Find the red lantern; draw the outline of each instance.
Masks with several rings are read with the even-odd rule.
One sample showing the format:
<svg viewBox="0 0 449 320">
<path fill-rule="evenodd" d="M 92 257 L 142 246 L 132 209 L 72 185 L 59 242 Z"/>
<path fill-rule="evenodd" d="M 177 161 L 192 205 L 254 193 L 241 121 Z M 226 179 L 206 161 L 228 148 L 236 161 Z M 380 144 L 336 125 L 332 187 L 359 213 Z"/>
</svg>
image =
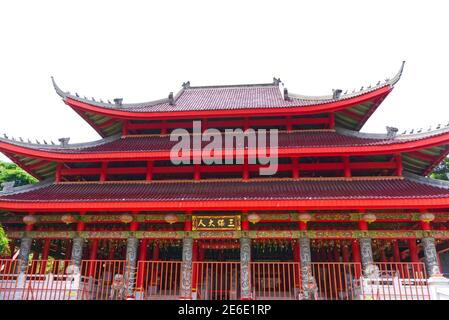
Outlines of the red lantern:
<svg viewBox="0 0 449 320">
<path fill-rule="evenodd" d="M 69 224 L 73 223 L 75 220 L 74 216 L 70 214 L 66 214 L 62 216 L 61 219 L 64 223 Z"/>
<path fill-rule="evenodd" d="M 36 217 L 31 215 L 28 215 L 23 217 L 23 222 L 27 225 L 32 225 L 36 223 L 37 222 L 37 218 Z"/>
<path fill-rule="evenodd" d="M 376 221 L 377 218 L 375 214 L 369 213 L 368 214 L 364 214 L 362 217 L 362 220 L 368 222 L 366 223 L 371 223 L 375 221 Z"/>
<path fill-rule="evenodd" d="M 127 224 L 133 221 L 133 217 L 129 214 L 122 214 L 120 217 L 120 221 L 126 224 Z"/>
<path fill-rule="evenodd" d="M 174 214 L 167 214 L 165 217 L 165 221 L 170 224 L 173 224 L 177 222 L 178 221 L 178 217 Z"/>
<path fill-rule="evenodd" d="M 261 219 L 261 217 L 256 213 L 252 213 L 248 215 L 248 221 L 253 224 L 254 224 L 258 223 Z"/>
</svg>

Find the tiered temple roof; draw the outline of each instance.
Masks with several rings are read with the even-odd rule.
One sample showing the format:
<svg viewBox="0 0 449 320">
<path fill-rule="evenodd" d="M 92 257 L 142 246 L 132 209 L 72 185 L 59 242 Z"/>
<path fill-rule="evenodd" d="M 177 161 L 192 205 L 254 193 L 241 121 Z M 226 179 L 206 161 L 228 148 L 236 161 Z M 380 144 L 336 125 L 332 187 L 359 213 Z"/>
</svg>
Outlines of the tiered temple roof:
<svg viewBox="0 0 449 320">
<path fill-rule="evenodd" d="M 123 119 L 166 119 L 207 116 L 212 117 L 254 115 L 254 110 L 257 110 L 257 115 L 279 115 L 292 113 L 299 114 L 314 114 L 322 112 L 335 112 L 335 120 L 337 125 L 343 128 L 359 130 L 384 99 L 391 91 L 402 75 L 404 63 L 400 70 L 392 79 L 388 79 L 373 86 L 362 87 L 358 90 L 340 92 L 322 96 L 311 96 L 292 94 L 287 91 L 282 91 L 280 79 L 274 78 L 273 83 L 242 85 L 212 86 L 202 86 L 194 87 L 188 82 L 183 84 L 183 88 L 175 95 L 171 94 L 166 98 L 154 101 L 139 103 L 122 103 L 122 99 L 115 99 L 115 103 L 105 102 L 100 99 L 90 99 L 64 91 L 53 81 L 57 93 L 62 97 L 64 102 L 71 107 L 85 119 L 103 138 L 121 132 Z"/>
</svg>

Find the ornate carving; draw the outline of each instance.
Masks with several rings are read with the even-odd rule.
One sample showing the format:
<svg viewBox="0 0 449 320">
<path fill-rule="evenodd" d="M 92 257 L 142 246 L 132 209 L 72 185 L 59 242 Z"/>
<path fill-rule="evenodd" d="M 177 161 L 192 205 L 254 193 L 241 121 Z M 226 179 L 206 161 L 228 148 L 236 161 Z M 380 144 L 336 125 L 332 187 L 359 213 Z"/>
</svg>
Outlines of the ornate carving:
<svg viewBox="0 0 449 320">
<path fill-rule="evenodd" d="M 365 274 L 367 274 L 371 265 L 373 265 L 373 254 L 372 249 L 371 238 L 360 238 L 359 241 L 361 258 L 362 266 Z"/>
<path fill-rule="evenodd" d="M 251 280 L 250 272 L 251 250 L 251 239 L 245 237 L 240 239 L 240 251 L 241 273 L 241 299 L 251 299 L 251 287 L 250 278 Z"/>
<path fill-rule="evenodd" d="M 32 239 L 28 237 L 25 237 L 21 239 L 20 250 L 18 257 L 19 266 L 18 269 L 20 273 L 26 273 L 26 271 L 28 264 L 29 256 L 31 248 L 32 243 Z"/>
<path fill-rule="evenodd" d="M 135 237 L 131 237 L 127 239 L 126 260 L 126 264 L 125 281 L 127 297 L 132 297 L 134 293 L 134 287 L 136 278 L 137 268 L 137 255 L 139 240 Z"/>
<path fill-rule="evenodd" d="M 81 267 L 82 256 L 83 254 L 84 239 L 80 237 L 78 237 L 73 239 L 72 250 L 72 255 L 71 253 L 72 261 L 73 265 L 74 265 L 79 268 Z"/>
<path fill-rule="evenodd" d="M 191 296 L 191 292 L 192 260 L 193 238 L 187 237 L 183 239 L 182 263 L 181 276 L 181 297 L 188 300 Z"/>
<path fill-rule="evenodd" d="M 302 286 L 304 298 L 308 299 L 312 296 L 312 292 L 310 292 L 311 287 L 312 289 L 313 282 L 311 266 L 311 256 L 310 243 L 310 239 L 306 237 L 299 237 L 300 255 L 300 264 L 301 270 Z"/>
<path fill-rule="evenodd" d="M 428 237 L 422 239 L 422 243 L 424 251 L 426 269 L 429 277 L 440 274 L 440 270 L 439 266 L 437 253 L 434 238 Z"/>
</svg>

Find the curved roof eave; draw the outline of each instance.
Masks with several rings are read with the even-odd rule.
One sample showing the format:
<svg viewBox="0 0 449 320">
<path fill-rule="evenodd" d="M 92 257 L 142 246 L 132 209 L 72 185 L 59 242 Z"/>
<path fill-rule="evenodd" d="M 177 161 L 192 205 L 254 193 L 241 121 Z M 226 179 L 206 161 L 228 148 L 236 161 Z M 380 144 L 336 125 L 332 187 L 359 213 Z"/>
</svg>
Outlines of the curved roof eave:
<svg viewBox="0 0 449 320">
<path fill-rule="evenodd" d="M 170 99 L 167 98 L 141 103 L 118 104 L 109 102 L 97 101 L 93 98 L 91 100 L 85 97 L 83 98 L 78 95 L 63 91 L 56 83 L 52 76 L 53 85 L 57 94 L 61 96 L 66 103 L 73 108 L 81 109 L 85 111 L 97 113 L 114 117 L 133 119 L 168 117 L 185 116 L 190 114 L 196 116 L 211 115 L 215 115 L 223 113 L 229 113 L 236 114 L 249 112 L 253 113 L 255 108 L 235 108 L 231 105 L 232 109 L 226 110 L 203 109 L 203 110 L 180 111 L 176 110 L 176 102 L 186 89 L 233 87 L 234 86 L 183 87 L 173 98 L 174 107 L 169 110 L 163 111 L 142 111 L 154 106 L 170 103 Z M 379 81 L 375 86 L 371 87 L 363 88 L 359 91 L 350 93 L 344 92 L 340 97 L 336 98 L 331 95 L 323 96 L 312 96 L 289 94 L 289 99 L 298 99 L 298 105 L 295 107 L 295 100 L 288 106 L 266 108 L 260 107 L 257 108 L 258 112 L 287 112 L 293 109 L 298 108 L 295 112 L 306 113 L 333 111 L 355 105 L 373 98 L 373 93 L 379 93 L 380 96 L 388 94 L 401 77 L 403 70 L 405 61 L 404 60 L 398 73 L 391 79 L 387 79 L 382 83 Z M 276 81 L 271 84 L 249 85 L 240 85 L 235 87 L 276 86 L 280 85 Z M 301 105 L 300 101 L 307 101 L 307 105 Z"/>
</svg>

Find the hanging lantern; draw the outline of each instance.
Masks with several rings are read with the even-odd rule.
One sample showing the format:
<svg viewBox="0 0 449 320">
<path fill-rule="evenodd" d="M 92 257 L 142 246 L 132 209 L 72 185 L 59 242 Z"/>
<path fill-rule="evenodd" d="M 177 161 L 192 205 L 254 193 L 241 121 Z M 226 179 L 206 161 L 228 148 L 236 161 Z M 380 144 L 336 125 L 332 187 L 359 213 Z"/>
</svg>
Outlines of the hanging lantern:
<svg viewBox="0 0 449 320">
<path fill-rule="evenodd" d="M 173 224 L 177 222 L 178 220 L 178 219 L 177 215 L 173 214 L 167 214 L 165 217 L 165 221 L 170 224 Z"/>
<path fill-rule="evenodd" d="M 122 214 L 120 217 L 120 221 L 126 224 L 131 222 L 133 221 L 133 217 L 129 214 Z"/>
<path fill-rule="evenodd" d="M 377 218 L 375 214 L 369 213 L 367 214 L 363 214 L 362 219 L 364 221 L 370 224 L 371 223 L 375 221 L 376 221 Z"/>
<path fill-rule="evenodd" d="M 61 219 L 64 223 L 69 224 L 73 223 L 75 221 L 75 217 L 73 215 L 69 214 L 66 214 L 62 216 Z"/>
<path fill-rule="evenodd" d="M 312 220 L 313 216 L 309 213 L 300 213 L 298 216 L 298 220 L 302 222 L 306 223 Z"/>
<path fill-rule="evenodd" d="M 261 217 L 256 213 L 252 213 L 248 215 L 248 218 L 247 218 L 250 223 L 254 224 L 258 223 L 261 219 Z"/>
<path fill-rule="evenodd" d="M 27 225 L 32 225 L 36 223 L 37 222 L 37 218 L 35 216 L 31 215 L 28 215 L 23 217 L 23 222 Z"/>
<path fill-rule="evenodd" d="M 422 221 L 428 223 L 429 223 L 435 219 L 435 215 L 431 213 L 424 213 L 419 216 L 420 221 Z"/>
</svg>

